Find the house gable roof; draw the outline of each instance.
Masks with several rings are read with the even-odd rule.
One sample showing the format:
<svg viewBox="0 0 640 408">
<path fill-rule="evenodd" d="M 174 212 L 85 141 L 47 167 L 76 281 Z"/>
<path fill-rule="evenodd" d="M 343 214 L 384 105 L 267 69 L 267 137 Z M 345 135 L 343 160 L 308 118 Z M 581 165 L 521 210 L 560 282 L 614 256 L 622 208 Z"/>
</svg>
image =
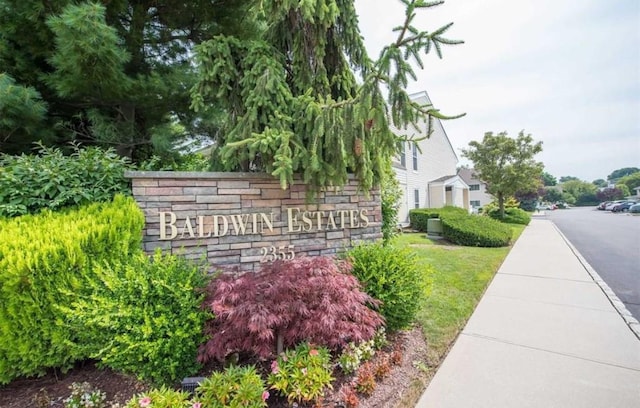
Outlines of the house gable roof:
<svg viewBox="0 0 640 408">
<path fill-rule="evenodd" d="M 422 91 L 414 93 L 408 95 L 413 101 L 418 103 L 421 105 L 429 105 L 433 106 L 433 105 L 427 92 L 425 91 Z M 447 142 L 452 153 L 455 157 L 458 162 L 459 158 L 454 149 L 443 125 L 442 124 L 440 119 L 434 118 L 433 122 L 434 126 L 438 126 L 442 132 Z"/>
<path fill-rule="evenodd" d="M 457 183 L 461 184 L 464 188 L 469 188 L 468 184 L 459 176 L 457 175 L 447 175 L 449 176 L 444 176 L 434 180 L 432 180 L 427 184 L 431 185 L 431 184 L 447 186 L 452 185 Z"/>
</svg>

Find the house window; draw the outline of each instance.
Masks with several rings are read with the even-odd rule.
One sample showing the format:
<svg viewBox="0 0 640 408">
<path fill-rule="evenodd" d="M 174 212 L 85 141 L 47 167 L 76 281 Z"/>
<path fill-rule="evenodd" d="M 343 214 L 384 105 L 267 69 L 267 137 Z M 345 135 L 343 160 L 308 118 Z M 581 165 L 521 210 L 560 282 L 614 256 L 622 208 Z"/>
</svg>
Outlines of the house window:
<svg viewBox="0 0 640 408">
<path fill-rule="evenodd" d="M 418 169 L 418 153 L 417 144 L 413 142 L 412 149 L 413 169 L 413 170 L 417 171 Z"/>
<path fill-rule="evenodd" d="M 469 190 L 472 191 L 479 191 L 480 189 L 480 185 L 478 184 L 473 184 L 469 185 Z"/>
<path fill-rule="evenodd" d="M 420 190 L 418 189 L 414 189 L 414 208 L 420 208 Z"/>
<path fill-rule="evenodd" d="M 471 206 L 474 207 L 480 207 L 480 200 L 471 200 L 470 203 Z"/>
<path fill-rule="evenodd" d="M 400 165 L 405 168 L 406 168 L 406 144 L 405 142 L 401 142 L 400 159 Z"/>
</svg>

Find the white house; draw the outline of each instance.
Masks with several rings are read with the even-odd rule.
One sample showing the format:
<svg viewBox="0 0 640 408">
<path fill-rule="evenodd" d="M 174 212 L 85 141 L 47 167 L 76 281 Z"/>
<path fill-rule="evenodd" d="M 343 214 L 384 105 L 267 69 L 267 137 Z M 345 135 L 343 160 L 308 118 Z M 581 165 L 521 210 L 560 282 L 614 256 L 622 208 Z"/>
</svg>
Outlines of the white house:
<svg viewBox="0 0 640 408">
<path fill-rule="evenodd" d="M 408 142 L 404 144 L 404 151 L 393 163 L 394 170 L 403 192 L 399 210 L 399 222 L 406 225 L 408 221 L 409 210 L 416 208 L 438 208 L 448 205 L 469 209 L 469 187 L 457 173 L 458 158 L 440 120 L 434 118 L 433 125 L 433 131 L 430 137 L 417 143 Z M 404 130 L 392 129 L 398 134 L 418 138 L 427 134 L 428 123 L 422 123 L 418 131 L 410 127 Z M 424 105 L 430 105 L 431 101 L 425 91 L 410 95 L 413 100 Z"/>
<path fill-rule="evenodd" d="M 471 207 L 475 209 L 482 207 L 492 202 L 494 198 L 491 194 L 487 193 L 486 183 L 479 179 L 473 169 L 463 167 L 459 169 L 458 174 L 469 186 L 469 195 Z"/>
</svg>

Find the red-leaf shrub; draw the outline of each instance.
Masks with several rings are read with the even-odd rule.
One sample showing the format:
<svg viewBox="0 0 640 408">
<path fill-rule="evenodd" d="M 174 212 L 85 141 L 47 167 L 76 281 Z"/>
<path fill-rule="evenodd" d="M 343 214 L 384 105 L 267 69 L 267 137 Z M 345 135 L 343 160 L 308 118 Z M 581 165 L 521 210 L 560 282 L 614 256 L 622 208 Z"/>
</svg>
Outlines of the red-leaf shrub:
<svg viewBox="0 0 640 408">
<path fill-rule="evenodd" d="M 362 291 L 360 283 L 350 272 L 352 266 L 347 262 L 324 257 L 314 257 L 268 263 L 258 273 L 248 273 L 240 276 L 222 275 L 209 284 L 204 306 L 213 312 L 215 317 L 206 323 L 205 332 L 210 339 L 200 347 L 199 360 L 206 363 L 212 359 L 222 360 L 231 353 L 249 353 L 265 359 L 276 355 L 278 339 L 285 349 L 304 341 L 327 347 L 332 350 L 338 350 L 350 342 L 360 342 L 370 340 L 383 322 L 382 317 L 367 305 L 377 306 L 379 302 Z"/>
<path fill-rule="evenodd" d="M 376 385 L 375 373 L 373 364 L 370 362 L 366 362 L 358 369 L 357 376 L 355 380 L 355 389 L 359 392 L 366 396 L 372 395 L 375 389 Z"/>
</svg>

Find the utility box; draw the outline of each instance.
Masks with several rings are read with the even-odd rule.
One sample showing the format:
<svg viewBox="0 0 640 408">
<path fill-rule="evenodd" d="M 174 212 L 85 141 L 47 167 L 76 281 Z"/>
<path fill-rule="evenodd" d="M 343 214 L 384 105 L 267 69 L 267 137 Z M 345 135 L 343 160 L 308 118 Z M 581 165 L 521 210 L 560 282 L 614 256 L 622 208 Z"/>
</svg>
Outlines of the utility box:
<svg viewBox="0 0 640 408">
<path fill-rule="evenodd" d="M 438 236 L 442 235 L 443 229 L 441 220 L 437 218 L 431 218 L 427 220 L 427 234 L 430 235 L 436 235 Z"/>
</svg>

